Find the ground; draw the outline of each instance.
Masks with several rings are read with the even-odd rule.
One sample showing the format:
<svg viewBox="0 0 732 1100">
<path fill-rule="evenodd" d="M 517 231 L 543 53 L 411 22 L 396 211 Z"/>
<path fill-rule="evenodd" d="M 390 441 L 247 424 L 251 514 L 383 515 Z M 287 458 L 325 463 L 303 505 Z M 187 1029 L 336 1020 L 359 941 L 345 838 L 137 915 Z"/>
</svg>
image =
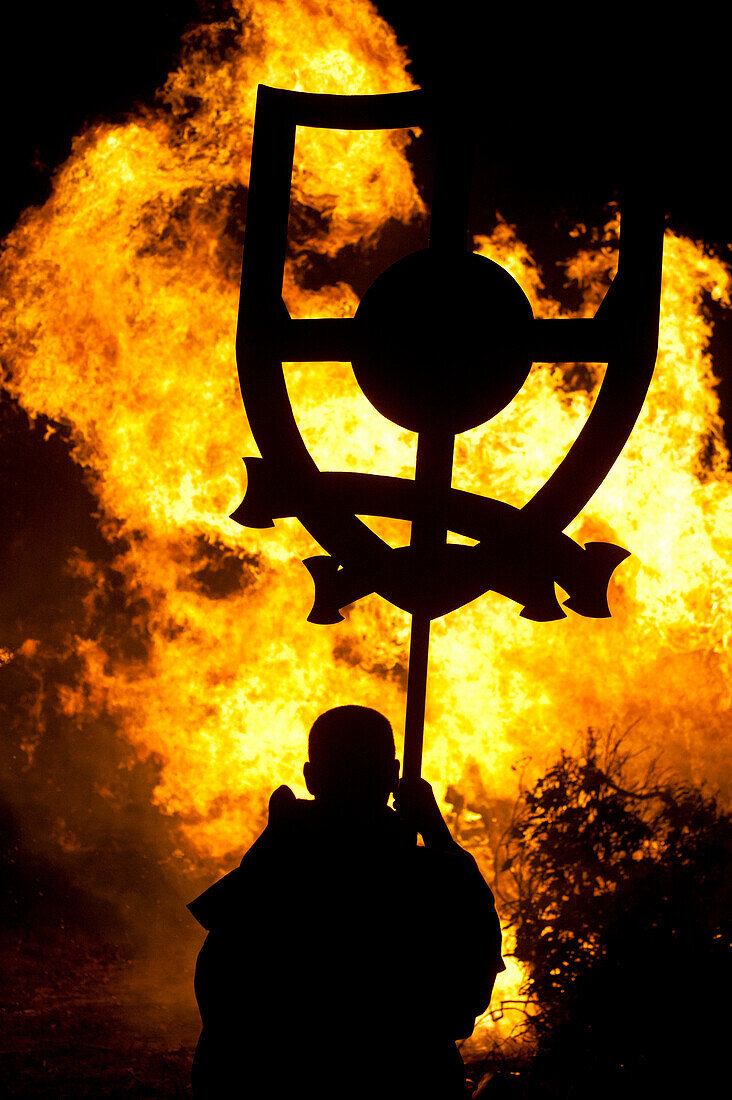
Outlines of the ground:
<svg viewBox="0 0 732 1100">
<path fill-rule="evenodd" d="M 75 1100 L 132 1097 L 142 1100 L 180 1100 L 191 1095 L 189 1084 L 191 1062 L 200 1024 L 190 984 L 187 996 L 179 978 L 161 995 L 157 968 L 151 966 L 148 977 L 108 951 L 84 958 L 72 947 L 68 954 L 45 950 L 42 944 L 24 941 L 21 945 L 5 943 L 0 953 L 0 967 L 4 976 L 4 1003 L 0 1011 L 2 1038 L 0 1042 L 0 1096 L 55 1100 Z"/>
</svg>

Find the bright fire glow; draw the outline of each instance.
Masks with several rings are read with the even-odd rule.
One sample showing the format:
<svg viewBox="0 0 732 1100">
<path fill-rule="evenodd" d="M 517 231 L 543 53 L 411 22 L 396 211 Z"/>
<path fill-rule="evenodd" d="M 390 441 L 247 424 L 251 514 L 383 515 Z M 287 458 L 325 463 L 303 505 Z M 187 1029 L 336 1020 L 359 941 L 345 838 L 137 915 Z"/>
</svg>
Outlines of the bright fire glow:
<svg viewBox="0 0 732 1100">
<path fill-rule="evenodd" d="M 5 244 L 2 265 L 2 340 L 7 385 L 31 416 L 44 414 L 69 428 L 75 460 L 85 468 L 107 534 L 122 537 L 116 565 L 140 600 L 135 626 L 150 640 L 147 660 L 110 659 L 100 642 L 67 638 L 85 662 L 78 689 L 64 697 L 66 712 L 111 714 L 142 758 L 154 751 L 165 763 L 155 796 L 211 868 L 227 867 L 261 829 L 268 793 L 282 781 L 304 794 L 300 773 L 308 729 L 318 712 L 340 702 L 377 706 L 402 730 L 409 619 L 374 595 L 353 607 L 338 627 L 310 626 L 311 580 L 299 561 L 317 548 L 294 519 L 262 532 L 243 529 L 228 518 L 244 493 L 242 456 L 255 454 L 238 390 L 234 352 L 240 245 L 230 231 L 247 181 L 256 84 L 323 92 L 372 93 L 410 89 L 403 51 L 367 0 L 332 5 L 323 0 L 236 1 L 245 29 L 225 51 L 192 44 L 156 108 L 125 124 L 95 126 L 78 138 L 45 206 L 27 211 Z M 491 593 L 434 625 L 423 772 L 440 796 L 477 761 L 489 793 L 514 798 L 517 760 L 530 753 L 538 763 L 588 727 L 627 729 L 684 775 L 724 786 L 728 758 L 730 591 L 732 587 L 732 495 L 709 348 L 706 295 L 729 306 L 730 275 L 720 260 L 692 241 L 666 233 L 659 365 L 645 408 L 622 457 L 594 499 L 567 532 L 578 540 L 609 539 L 632 549 L 610 589 L 612 619 L 539 624 L 520 619 L 516 605 Z M 368 251 L 391 218 L 406 223 L 425 213 L 405 154 L 410 134 L 323 132 L 300 130 L 293 186 L 293 238 L 284 294 L 294 315 L 350 315 L 358 300 L 345 275 L 316 293 L 303 288 L 309 254 L 336 262 L 346 246 Z M 586 418 L 594 394 L 568 386 L 562 366 L 536 364 L 520 396 L 498 418 L 457 441 L 454 485 L 520 505 L 554 469 Z M 320 466 L 412 475 L 415 438 L 383 420 L 359 394 L 349 364 L 291 364 L 287 379 L 302 432 Z M 476 239 L 476 250 L 501 262 L 519 279 L 539 316 L 561 315 L 528 251 L 509 226 L 500 222 L 494 234 Z M 615 227 L 611 222 L 597 244 L 577 253 L 566 273 L 583 291 L 588 315 L 602 296 L 615 263 Z M 241 585 L 215 599 L 198 574 L 225 551 L 241 559 Z M 78 557 L 72 567 L 88 578 L 91 601 L 102 580 L 95 563 Z M 378 529 L 396 539 L 400 526 L 386 523 Z M 588 365 L 589 378 L 599 381 L 603 367 Z"/>
</svg>

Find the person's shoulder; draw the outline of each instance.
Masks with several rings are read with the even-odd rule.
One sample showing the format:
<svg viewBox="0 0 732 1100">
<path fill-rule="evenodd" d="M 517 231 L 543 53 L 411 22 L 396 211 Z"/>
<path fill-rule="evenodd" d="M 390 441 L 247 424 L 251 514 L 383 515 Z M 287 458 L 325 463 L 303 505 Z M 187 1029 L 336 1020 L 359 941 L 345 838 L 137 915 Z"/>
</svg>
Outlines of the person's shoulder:
<svg viewBox="0 0 732 1100">
<path fill-rule="evenodd" d="M 472 854 L 460 846 L 457 841 L 443 845 L 435 846 L 420 845 L 415 847 L 416 859 L 431 867 L 444 867 L 445 869 L 458 871 L 462 869 L 478 867 Z"/>
<path fill-rule="evenodd" d="M 223 923 L 227 915 L 236 909 L 241 902 L 243 890 L 243 877 L 241 867 L 237 867 L 209 887 L 193 901 L 187 907 L 201 926 L 209 932 Z"/>
<path fill-rule="evenodd" d="M 458 891 L 461 895 L 465 893 L 485 895 L 493 902 L 493 896 L 477 863 L 472 854 L 455 843 L 450 846 L 431 847 L 421 846 L 414 848 L 412 860 L 418 878 L 432 884 L 433 888 L 447 892 Z"/>
<path fill-rule="evenodd" d="M 270 797 L 268 809 L 268 825 L 265 832 L 270 840 L 281 839 L 296 839 L 298 835 L 312 830 L 317 827 L 318 819 L 317 809 L 314 800 L 297 798 L 292 790 L 285 785 L 281 785 Z"/>
<path fill-rule="evenodd" d="M 271 795 L 269 803 L 269 818 L 266 827 L 244 854 L 239 865 L 210 886 L 186 907 L 207 931 L 224 927 L 241 916 L 255 892 L 272 887 L 271 878 L 276 877 L 292 855 L 299 839 L 303 839 L 311 827 L 312 817 L 311 802 L 297 799 L 289 787 L 281 786 Z"/>
</svg>

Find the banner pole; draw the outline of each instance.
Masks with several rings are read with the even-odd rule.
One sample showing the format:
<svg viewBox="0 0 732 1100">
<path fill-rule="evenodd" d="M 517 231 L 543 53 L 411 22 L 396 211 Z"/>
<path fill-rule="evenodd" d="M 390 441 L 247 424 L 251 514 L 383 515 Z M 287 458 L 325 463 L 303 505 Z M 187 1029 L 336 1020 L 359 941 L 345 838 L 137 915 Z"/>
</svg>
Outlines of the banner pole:
<svg viewBox="0 0 732 1100">
<path fill-rule="evenodd" d="M 430 619 L 424 615 L 415 614 L 412 618 L 411 629 L 404 742 L 403 778 L 410 781 L 420 779 L 421 770 L 427 679 L 429 657 Z"/>
<path fill-rule="evenodd" d="M 445 522 L 446 493 L 451 483 L 454 442 L 454 435 L 450 432 L 436 430 L 419 432 L 415 470 L 415 478 L 420 488 L 419 505 L 412 522 L 411 544 L 427 555 L 446 543 L 447 533 Z M 418 612 L 412 615 L 408 672 L 404 741 L 403 778 L 409 782 L 420 779 L 422 758 L 431 619 L 428 614 Z"/>
</svg>

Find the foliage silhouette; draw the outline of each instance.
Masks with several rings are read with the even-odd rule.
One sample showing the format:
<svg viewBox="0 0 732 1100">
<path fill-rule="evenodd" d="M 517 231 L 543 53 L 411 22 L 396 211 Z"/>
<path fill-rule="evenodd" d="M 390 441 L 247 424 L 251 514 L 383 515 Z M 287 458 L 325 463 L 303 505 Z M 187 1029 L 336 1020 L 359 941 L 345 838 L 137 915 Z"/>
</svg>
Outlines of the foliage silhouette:
<svg viewBox="0 0 732 1100">
<path fill-rule="evenodd" d="M 523 797 L 506 842 L 507 854 L 501 869 L 502 893 L 510 881 L 514 895 L 508 906 L 516 939 L 515 954 L 527 969 L 526 993 L 537 1011 L 528 1024 L 536 1041 L 536 1055 L 520 1075 L 495 1081 L 491 1094 L 573 1098 L 697 1095 L 723 1071 L 726 1054 L 724 1015 L 716 1009 L 732 978 L 732 818 L 708 792 L 669 778 L 658 779 L 652 767 L 642 780 L 631 780 L 631 759 L 619 739 L 601 747 L 593 731 L 588 732 L 581 755 L 564 753 Z"/>
</svg>

